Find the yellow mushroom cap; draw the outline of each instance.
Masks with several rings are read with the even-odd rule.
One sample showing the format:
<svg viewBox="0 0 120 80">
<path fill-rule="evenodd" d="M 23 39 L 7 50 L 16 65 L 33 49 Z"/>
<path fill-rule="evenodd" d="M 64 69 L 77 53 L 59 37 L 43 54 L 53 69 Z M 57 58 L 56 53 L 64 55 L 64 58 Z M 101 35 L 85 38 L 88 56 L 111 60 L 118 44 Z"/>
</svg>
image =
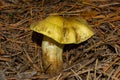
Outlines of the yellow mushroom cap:
<svg viewBox="0 0 120 80">
<path fill-rule="evenodd" d="M 93 35 L 94 35 L 94 34 L 93 30 L 92 30 L 84 19 L 75 17 L 64 18 L 64 17 L 57 15 L 51 15 L 49 16 L 45 19 L 41 21 L 35 23 L 30 26 L 31 30 L 35 31 L 36 32 L 40 33 L 47 36 L 51 38 L 59 43 L 64 44 L 72 44 L 70 43 L 76 44 L 80 43 L 88 39 Z"/>
</svg>

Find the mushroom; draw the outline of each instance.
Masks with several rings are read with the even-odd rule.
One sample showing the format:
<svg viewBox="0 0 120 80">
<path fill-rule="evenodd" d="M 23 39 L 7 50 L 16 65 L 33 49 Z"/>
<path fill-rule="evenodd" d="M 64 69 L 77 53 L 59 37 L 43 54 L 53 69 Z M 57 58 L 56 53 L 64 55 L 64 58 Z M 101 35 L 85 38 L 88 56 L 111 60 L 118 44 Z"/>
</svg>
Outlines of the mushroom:
<svg viewBox="0 0 120 80">
<path fill-rule="evenodd" d="M 46 71 L 47 73 L 54 74 L 58 73 L 62 70 L 63 62 L 62 57 L 63 49 L 65 44 L 78 44 L 88 39 L 92 36 L 94 35 L 94 34 L 93 30 L 92 30 L 84 19 L 80 17 L 65 17 L 67 18 L 57 15 L 49 15 L 47 18 L 41 21 L 35 23 L 30 26 L 31 30 L 36 31 L 34 32 L 40 33 L 44 35 L 42 43 L 42 55 L 43 67 Z"/>
</svg>

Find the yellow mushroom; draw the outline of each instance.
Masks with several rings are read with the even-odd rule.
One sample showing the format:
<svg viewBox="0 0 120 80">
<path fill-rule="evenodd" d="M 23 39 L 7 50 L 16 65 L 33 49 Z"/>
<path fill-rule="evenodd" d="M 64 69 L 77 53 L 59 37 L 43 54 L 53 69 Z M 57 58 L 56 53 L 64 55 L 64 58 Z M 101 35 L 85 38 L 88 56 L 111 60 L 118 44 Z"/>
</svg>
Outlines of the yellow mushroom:
<svg viewBox="0 0 120 80">
<path fill-rule="evenodd" d="M 57 15 L 51 15 L 49 16 L 45 19 L 41 21 L 35 23 L 30 26 L 31 30 L 35 31 L 36 32 L 40 33 L 44 35 L 42 43 L 42 54 L 43 66 L 46 71 L 47 68 L 47 72 L 51 74 L 59 73 L 62 69 L 63 62 L 62 58 L 63 48 L 65 44 L 78 44 L 88 39 L 95 34 L 94 33 L 93 31 L 89 26 L 85 20 L 79 17 L 68 17 L 70 18 L 66 17 L 67 18 Z"/>
</svg>

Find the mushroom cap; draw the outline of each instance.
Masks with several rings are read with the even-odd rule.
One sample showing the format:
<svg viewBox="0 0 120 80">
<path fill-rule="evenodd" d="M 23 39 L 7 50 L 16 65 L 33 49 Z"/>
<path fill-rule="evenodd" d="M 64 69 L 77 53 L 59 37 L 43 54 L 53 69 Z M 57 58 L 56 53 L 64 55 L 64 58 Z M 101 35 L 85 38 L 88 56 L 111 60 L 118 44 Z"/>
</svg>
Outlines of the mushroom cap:
<svg viewBox="0 0 120 80">
<path fill-rule="evenodd" d="M 48 37 L 52 38 L 54 40 L 59 43 L 64 44 L 72 44 L 70 43 L 76 44 L 80 43 L 88 39 L 93 35 L 94 35 L 94 33 L 92 29 L 90 27 L 85 20 L 79 17 L 69 17 L 65 18 L 61 16 L 57 15 L 51 15 L 49 16 L 45 19 L 41 21 L 39 21 L 35 23 L 30 26 L 31 30 L 35 31 L 36 32 L 40 33 L 47 36 Z"/>
</svg>

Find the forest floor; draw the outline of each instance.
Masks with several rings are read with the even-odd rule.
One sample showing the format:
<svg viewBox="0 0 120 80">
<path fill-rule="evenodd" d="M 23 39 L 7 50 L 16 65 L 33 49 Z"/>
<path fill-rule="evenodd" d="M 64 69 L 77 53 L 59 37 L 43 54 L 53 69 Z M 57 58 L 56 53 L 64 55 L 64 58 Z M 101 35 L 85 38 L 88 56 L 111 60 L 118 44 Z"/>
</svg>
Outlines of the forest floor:
<svg viewBox="0 0 120 80">
<path fill-rule="evenodd" d="M 120 80 L 120 1 L 118 0 L 63 0 L 0 0 L 0 80 Z M 45 72 L 42 66 L 41 55 L 41 42 L 42 36 L 38 34 L 34 35 L 32 30 L 30 30 L 30 25 L 35 22 L 43 19 L 47 17 L 47 16 L 52 13 L 62 13 L 62 15 L 67 16 L 82 16 L 88 23 L 93 29 L 95 33 L 95 35 L 93 36 L 88 40 L 82 43 L 76 45 L 72 44 L 70 45 L 66 45 L 64 50 L 63 57 L 64 65 L 63 63 L 63 68 L 62 72 L 51 77 L 49 74 L 45 73 Z"/>
</svg>

